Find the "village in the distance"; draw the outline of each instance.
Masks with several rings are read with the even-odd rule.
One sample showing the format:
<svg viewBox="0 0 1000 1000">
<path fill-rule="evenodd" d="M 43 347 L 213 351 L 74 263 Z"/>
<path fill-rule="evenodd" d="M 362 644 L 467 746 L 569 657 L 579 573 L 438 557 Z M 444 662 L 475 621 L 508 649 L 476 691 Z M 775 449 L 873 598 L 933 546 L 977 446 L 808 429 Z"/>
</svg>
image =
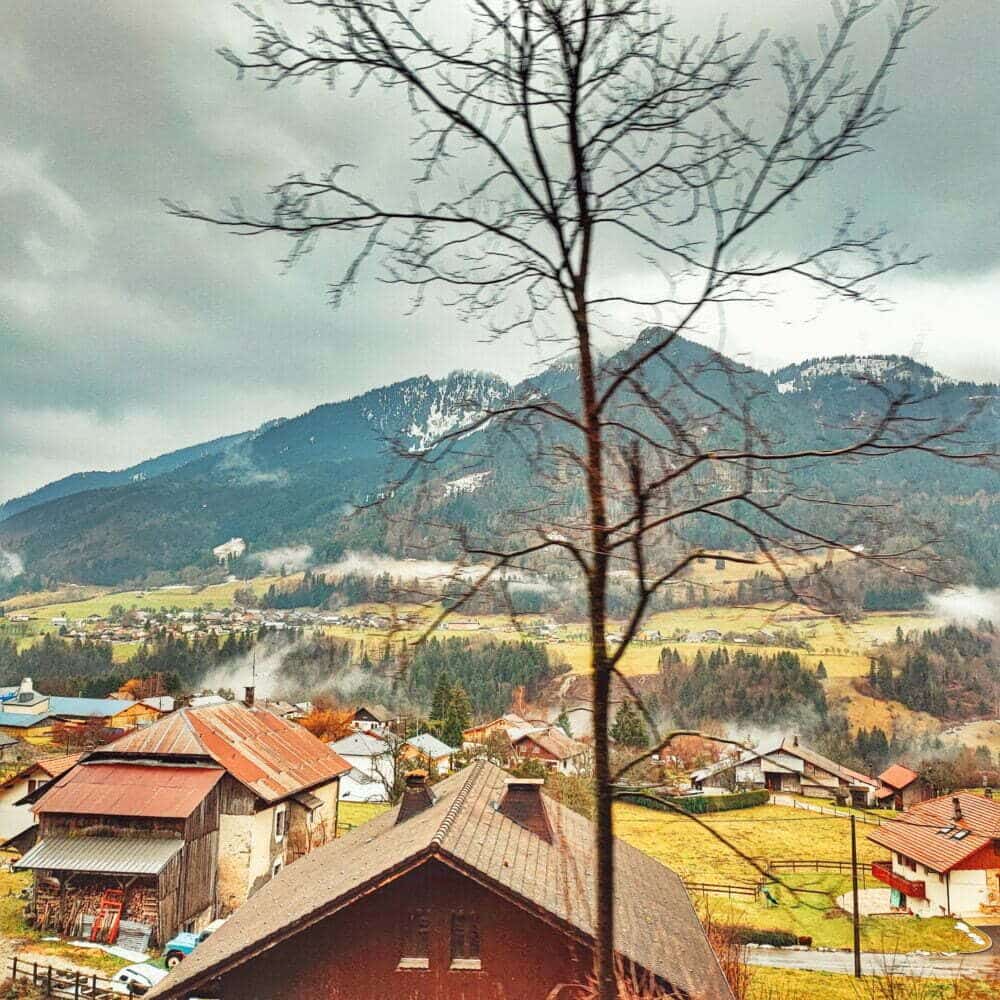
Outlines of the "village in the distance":
<svg viewBox="0 0 1000 1000">
<path fill-rule="evenodd" d="M 125 591 L 81 586 L 8 598 L 0 622 L 7 671 L 25 668 L 18 683 L 0 690 L 0 830 L 5 854 L 4 957 L 16 979 L 50 977 L 65 990 L 88 978 L 95 997 L 177 983 L 173 995 L 264 996 L 315 981 L 310 962 L 275 961 L 274 949 L 320 954 L 329 940 L 372 959 L 336 974 L 344 995 L 365 996 L 366 983 L 443 968 L 472 975 L 492 966 L 505 979 L 572 976 L 589 918 L 593 754 L 585 625 L 552 611 L 505 615 L 496 608 L 439 617 L 442 601 L 396 603 L 390 595 L 444 588 L 443 564 L 352 558 L 335 565 L 241 579 L 230 571 L 247 557 L 248 542 L 236 537 L 213 548 L 206 573 L 222 582 Z M 1000 726 L 989 678 L 996 665 L 993 626 L 956 624 L 978 595 L 953 592 L 922 611 L 863 611 L 848 620 L 769 594 L 762 570 L 710 560 L 695 564 L 677 588 L 679 606 L 650 614 L 624 659 L 629 686 L 613 691 L 612 744 L 618 754 L 643 753 L 672 718 L 702 729 L 651 753 L 614 809 L 623 878 L 673 921 L 665 944 L 649 921 L 625 925 L 634 961 L 690 996 L 729 996 L 713 948 L 736 948 L 761 976 L 820 963 L 829 976 L 849 972 L 855 928 L 868 973 L 890 961 L 917 975 L 950 966 L 966 975 L 986 974 L 992 925 L 1000 920 L 1000 866 L 995 855 L 1000 819 Z M 949 669 L 982 661 L 951 694 L 969 707 L 937 716 L 917 707 Z M 790 565 L 802 580 L 847 566 L 850 554 Z M 671 944 L 685 920 L 702 947 L 680 959 Z M 514 940 L 535 957 L 513 963 L 495 948 Z M 560 896 L 570 883 L 584 895 L 573 906 Z M 451 926 L 436 928 L 438 905 L 450 912 Z M 930 665 L 924 689 L 918 684 L 921 657 Z M 382 598 L 345 604 L 366 590 Z M 414 893 L 429 904 L 412 911 Z"/>
</svg>

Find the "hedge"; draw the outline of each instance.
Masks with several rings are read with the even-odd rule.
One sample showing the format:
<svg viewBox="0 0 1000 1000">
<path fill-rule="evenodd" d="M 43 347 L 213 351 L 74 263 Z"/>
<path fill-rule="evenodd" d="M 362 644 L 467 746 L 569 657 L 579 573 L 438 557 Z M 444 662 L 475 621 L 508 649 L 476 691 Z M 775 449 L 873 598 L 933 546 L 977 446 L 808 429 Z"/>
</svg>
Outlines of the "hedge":
<svg viewBox="0 0 1000 1000">
<path fill-rule="evenodd" d="M 642 793 L 629 793 L 618 797 L 622 800 L 653 809 L 674 812 L 669 806 L 675 806 L 688 813 L 695 814 L 713 813 L 755 807 L 767 804 L 770 793 L 765 789 L 725 795 L 668 797 L 661 799 Z"/>
<path fill-rule="evenodd" d="M 740 944 L 770 945 L 776 947 L 787 947 L 802 944 L 811 945 L 811 938 L 797 936 L 787 931 L 770 929 L 764 929 L 742 926 L 733 927 L 734 936 Z"/>
</svg>

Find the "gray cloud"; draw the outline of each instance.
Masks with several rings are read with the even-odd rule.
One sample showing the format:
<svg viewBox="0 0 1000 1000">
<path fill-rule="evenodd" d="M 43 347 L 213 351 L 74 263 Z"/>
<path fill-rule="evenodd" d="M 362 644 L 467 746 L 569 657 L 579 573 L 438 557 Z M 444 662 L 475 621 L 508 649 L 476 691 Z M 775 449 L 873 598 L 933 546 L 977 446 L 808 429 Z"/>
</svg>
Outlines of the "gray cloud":
<svg viewBox="0 0 1000 1000">
<path fill-rule="evenodd" d="M 239 81 L 214 51 L 219 46 L 245 47 L 249 34 L 245 19 L 224 3 L 70 5 L 38 0 L 0 9 L 0 271 L 0 355 L 4 379 L 0 404 L 0 497 L 12 496 L 72 470 L 117 466 L 421 372 L 439 375 L 455 367 L 483 367 L 516 378 L 548 352 L 521 338 L 491 346 L 436 304 L 408 316 L 403 291 L 367 280 L 337 313 L 327 307 L 325 287 L 347 249 L 331 243 L 287 274 L 276 264 L 285 247 L 180 222 L 162 212 L 162 195 L 214 207 L 236 192 L 252 198 L 294 169 L 317 171 L 337 160 L 357 162 L 376 189 L 402 185 L 413 171 L 404 156 L 408 115 L 381 94 L 352 102 L 317 85 L 268 91 L 252 80 Z M 995 194 L 1000 178 L 1000 137 L 993 104 L 1000 77 L 995 45 L 1000 9 L 994 0 L 950 0 L 903 53 L 891 90 L 903 109 L 878 137 L 877 156 L 850 163 L 819 190 L 816 213 L 777 221 L 774 241 L 794 242 L 820 215 L 858 201 L 869 218 L 889 223 L 903 241 L 934 254 L 920 272 L 894 278 L 885 289 L 901 304 L 895 313 L 818 304 L 797 291 L 782 297 L 781 308 L 730 312 L 723 332 L 706 324 L 704 335 L 764 365 L 825 352 L 922 350 L 923 359 L 955 375 L 1000 377 L 991 320 L 1000 305 L 1000 228 Z M 726 12 L 733 27 L 753 31 L 767 25 L 811 37 L 818 5 L 782 0 L 751 4 L 684 0 L 676 5 L 682 29 L 707 30 Z M 656 317 L 624 313 L 613 318 L 627 334 Z M 626 270 L 607 279 L 641 286 L 648 276 Z"/>
</svg>

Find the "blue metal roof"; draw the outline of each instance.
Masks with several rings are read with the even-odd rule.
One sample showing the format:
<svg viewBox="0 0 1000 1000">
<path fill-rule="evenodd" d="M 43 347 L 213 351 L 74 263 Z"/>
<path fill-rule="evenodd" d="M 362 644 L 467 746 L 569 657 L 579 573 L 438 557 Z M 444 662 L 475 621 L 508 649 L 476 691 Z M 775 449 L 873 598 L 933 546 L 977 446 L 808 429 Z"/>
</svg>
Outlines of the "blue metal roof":
<svg viewBox="0 0 1000 1000">
<path fill-rule="evenodd" d="M 80 698 L 52 696 L 49 700 L 49 708 L 51 713 L 55 715 L 65 715 L 79 717 L 111 717 L 139 703 L 134 701 L 126 700 L 91 698 Z"/>
<path fill-rule="evenodd" d="M 0 727 L 29 728 L 45 721 L 51 717 L 48 713 L 36 715 L 6 712 L 0 712 Z"/>
</svg>

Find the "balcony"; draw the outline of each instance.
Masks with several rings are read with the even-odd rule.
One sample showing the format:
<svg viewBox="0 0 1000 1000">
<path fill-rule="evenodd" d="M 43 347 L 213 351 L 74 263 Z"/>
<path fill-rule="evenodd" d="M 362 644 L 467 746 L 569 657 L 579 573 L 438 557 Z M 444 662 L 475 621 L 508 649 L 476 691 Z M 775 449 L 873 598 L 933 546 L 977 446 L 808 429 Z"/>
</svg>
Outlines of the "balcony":
<svg viewBox="0 0 1000 1000">
<path fill-rule="evenodd" d="M 893 888 L 898 890 L 909 898 L 926 899 L 925 881 L 915 881 L 907 879 L 898 874 L 893 872 L 891 862 L 872 862 L 871 867 L 871 873 L 873 877 Z"/>
</svg>

